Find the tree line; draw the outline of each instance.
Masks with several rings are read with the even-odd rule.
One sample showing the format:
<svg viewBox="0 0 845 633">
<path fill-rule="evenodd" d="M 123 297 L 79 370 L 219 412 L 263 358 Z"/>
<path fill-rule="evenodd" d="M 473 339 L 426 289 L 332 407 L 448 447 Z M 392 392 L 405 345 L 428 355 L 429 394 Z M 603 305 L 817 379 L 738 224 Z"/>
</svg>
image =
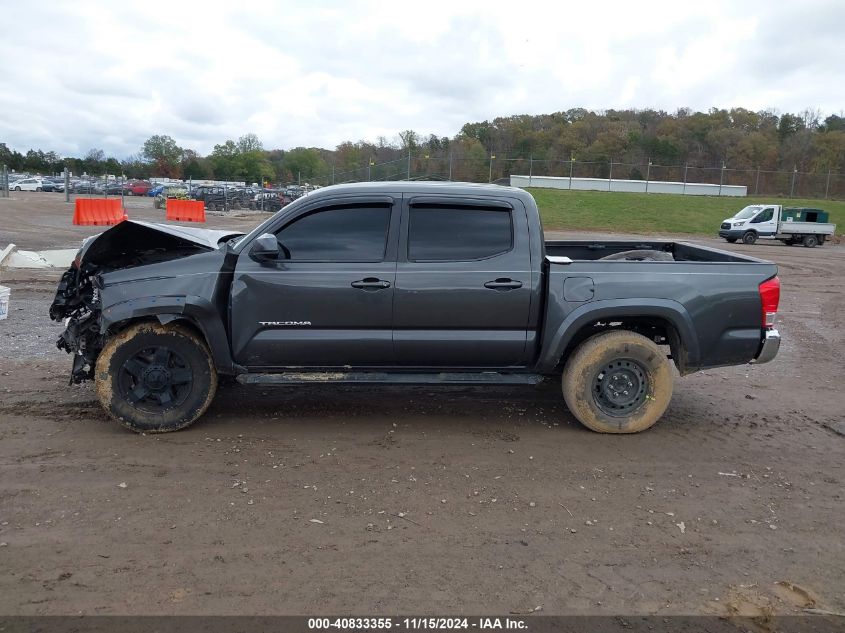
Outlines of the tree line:
<svg viewBox="0 0 845 633">
<path fill-rule="evenodd" d="M 14 170 L 56 174 L 66 168 L 77 174 L 121 174 L 144 179 L 152 176 L 222 180 L 290 182 L 322 179 L 323 183 L 348 180 L 400 178 L 405 177 L 403 162 L 410 154 L 416 162 L 431 158 L 440 161 L 441 172 L 448 156 L 449 176 L 454 180 L 487 180 L 489 157 L 557 162 L 573 161 L 629 165 L 629 173 L 613 172 L 620 177 L 639 177 L 639 166 L 651 161 L 656 165 L 681 165 L 828 173 L 845 173 L 845 114 L 822 117 L 821 111 L 809 109 L 797 114 L 742 109 L 712 109 L 701 113 L 682 108 L 673 113 L 652 109 L 594 111 L 578 108 L 550 114 L 505 116 L 488 121 L 466 123 L 453 138 L 419 134 L 412 130 L 401 131 L 392 141 L 380 136 L 376 141 L 346 141 L 331 149 L 308 147 L 266 150 L 255 133 L 217 144 L 207 156 L 181 146 L 169 135 L 155 135 L 146 140 L 138 153 L 121 160 L 93 147 L 84 157 L 61 157 L 55 152 L 29 149 L 24 155 L 0 142 L 0 163 Z"/>
</svg>

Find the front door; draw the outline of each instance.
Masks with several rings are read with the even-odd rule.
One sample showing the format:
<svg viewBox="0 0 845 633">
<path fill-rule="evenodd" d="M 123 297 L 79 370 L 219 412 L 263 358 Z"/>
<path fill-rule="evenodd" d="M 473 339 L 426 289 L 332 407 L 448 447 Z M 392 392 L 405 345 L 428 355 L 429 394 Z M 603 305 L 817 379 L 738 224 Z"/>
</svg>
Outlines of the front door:
<svg viewBox="0 0 845 633">
<path fill-rule="evenodd" d="M 392 199 L 381 196 L 378 200 L 331 204 L 306 209 L 285 220 L 274 232 L 279 245 L 280 255 L 277 261 L 259 261 L 250 256 L 248 243 L 240 253 L 233 280 L 231 303 L 231 318 L 233 354 L 236 362 L 251 369 L 293 367 L 360 367 L 392 365 L 394 360 L 391 331 L 396 262 L 392 236 L 398 235 L 398 209 L 395 214 Z"/>
<path fill-rule="evenodd" d="M 526 212 L 519 201 L 504 206 L 500 200 L 471 200 L 454 197 L 432 198 L 412 197 L 404 204 L 394 303 L 394 346 L 398 365 L 421 367 L 506 367 L 524 364 L 533 283 Z"/>
<path fill-rule="evenodd" d="M 761 211 L 751 220 L 749 228 L 754 229 L 757 233 L 758 237 L 763 238 L 774 238 L 777 231 L 777 215 L 774 207 L 766 207 Z"/>
</svg>

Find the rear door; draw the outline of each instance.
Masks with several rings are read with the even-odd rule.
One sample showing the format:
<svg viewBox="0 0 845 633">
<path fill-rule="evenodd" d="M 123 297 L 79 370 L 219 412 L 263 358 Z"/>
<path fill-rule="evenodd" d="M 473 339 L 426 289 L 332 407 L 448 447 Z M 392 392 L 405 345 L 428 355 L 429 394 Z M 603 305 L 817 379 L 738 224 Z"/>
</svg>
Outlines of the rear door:
<svg viewBox="0 0 845 633">
<path fill-rule="evenodd" d="M 319 202 L 302 206 L 295 214 L 282 218 L 280 226 L 272 228 L 284 256 L 276 262 L 257 261 L 249 256 L 249 245 L 245 245 L 239 256 L 234 276 L 231 304 L 233 353 L 236 362 L 250 368 L 315 367 L 367 367 L 392 365 L 394 360 L 391 331 L 399 212 L 390 196 Z"/>
<path fill-rule="evenodd" d="M 422 367 L 505 367 L 525 365 L 526 345 L 532 278 L 526 212 L 521 202 L 446 196 L 406 196 L 403 206 L 394 300 L 394 347 L 398 365 Z"/>
</svg>

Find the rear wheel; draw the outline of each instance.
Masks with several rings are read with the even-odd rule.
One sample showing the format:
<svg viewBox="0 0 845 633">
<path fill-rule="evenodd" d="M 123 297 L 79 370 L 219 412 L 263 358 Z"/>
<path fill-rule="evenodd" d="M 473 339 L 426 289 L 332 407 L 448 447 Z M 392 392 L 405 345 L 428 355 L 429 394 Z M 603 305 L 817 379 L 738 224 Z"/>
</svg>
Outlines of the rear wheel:
<svg viewBox="0 0 845 633">
<path fill-rule="evenodd" d="M 40 187 L 36 187 L 35 191 L 37 192 L 41 192 L 42 190 L 42 188 Z"/>
<path fill-rule="evenodd" d="M 613 331 L 596 335 L 580 345 L 566 362 L 562 379 L 563 394 L 567 407 L 582 424 L 595 431 L 605 433 L 635 433 L 649 428 L 657 422 L 666 410 L 671 399 L 673 387 L 672 373 L 664 352 L 650 339 L 629 331 Z"/>
<path fill-rule="evenodd" d="M 804 247 L 811 248 L 815 247 L 818 243 L 818 238 L 814 235 L 805 235 L 802 242 Z"/>
<path fill-rule="evenodd" d="M 743 235 L 742 239 L 743 243 L 751 245 L 757 241 L 757 236 L 756 232 L 752 231 L 748 231 Z"/>
<path fill-rule="evenodd" d="M 142 323 L 131 326 L 108 341 L 98 358 L 95 373 L 95 386 L 98 397 L 105 410 L 122 425 L 136 432 L 159 433 L 182 429 L 193 423 L 206 411 L 216 393 L 217 375 L 209 350 L 203 341 L 188 329 L 177 326 L 164 326 L 154 323 Z"/>
</svg>

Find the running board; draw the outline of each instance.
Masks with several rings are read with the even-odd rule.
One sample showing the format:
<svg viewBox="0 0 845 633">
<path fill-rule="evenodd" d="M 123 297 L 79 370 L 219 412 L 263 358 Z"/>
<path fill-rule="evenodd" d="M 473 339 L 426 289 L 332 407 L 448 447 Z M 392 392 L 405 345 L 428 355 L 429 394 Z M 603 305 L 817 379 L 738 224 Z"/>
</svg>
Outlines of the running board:
<svg viewBox="0 0 845 633">
<path fill-rule="evenodd" d="M 446 385 L 473 384 L 537 385 L 545 378 L 539 374 L 506 374 L 494 372 L 478 372 L 474 373 L 452 372 L 427 373 L 377 372 L 287 372 L 272 374 L 241 374 L 235 379 L 242 384 L 277 385 L 286 385 L 324 383 L 391 384 L 423 385 L 440 384 Z"/>
</svg>

